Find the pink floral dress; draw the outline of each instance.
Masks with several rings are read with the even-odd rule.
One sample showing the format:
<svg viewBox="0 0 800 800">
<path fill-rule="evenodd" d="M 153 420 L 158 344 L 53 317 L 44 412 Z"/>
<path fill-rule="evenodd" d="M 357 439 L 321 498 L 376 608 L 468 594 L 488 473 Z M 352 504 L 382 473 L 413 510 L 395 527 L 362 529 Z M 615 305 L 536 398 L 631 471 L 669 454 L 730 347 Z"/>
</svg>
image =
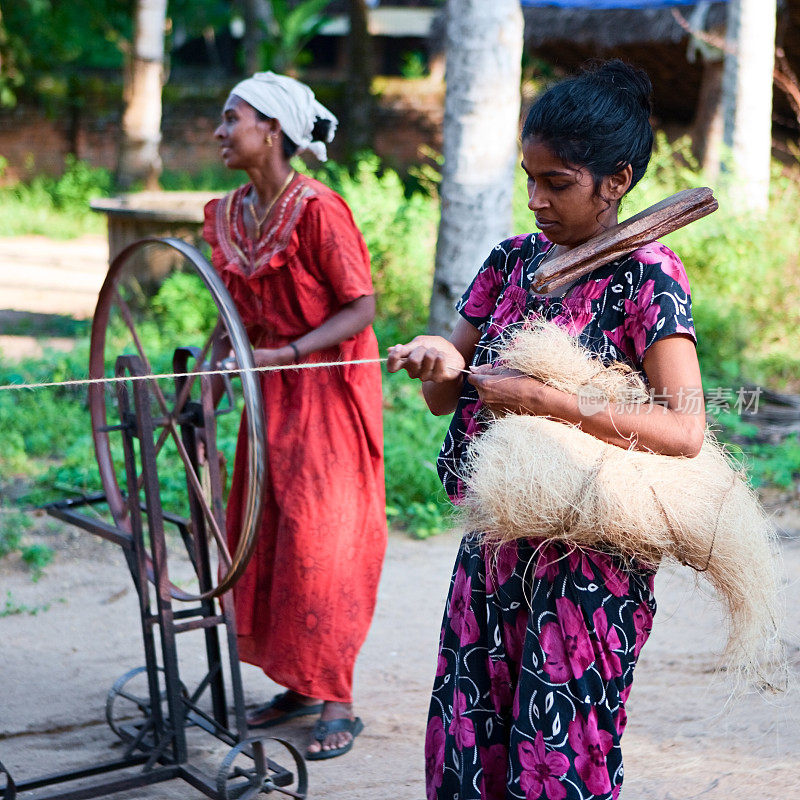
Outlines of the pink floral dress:
<svg viewBox="0 0 800 800">
<path fill-rule="evenodd" d="M 533 540 L 518 541 L 489 553 L 477 533 L 465 535 L 457 557 L 445 613 L 425 745 L 427 800 L 539 800 L 617 800 L 624 777 L 620 741 L 626 722 L 625 708 L 638 655 L 650 632 L 656 607 L 653 591 L 654 569 L 643 565 L 628 568 L 608 552 L 568 550 L 560 545 Z M 545 297 L 528 290 L 532 279 L 551 243 L 542 235 L 533 234 L 504 241 L 494 249 L 457 306 L 462 316 L 482 332 L 473 364 L 493 363 L 501 337 L 531 316 L 541 316 L 563 326 L 606 361 L 625 361 L 640 369 L 646 348 L 667 335 L 682 334 L 694 338 L 689 287 L 681 261 L 667 247 L 655 242 L 625 258 L 606 264 L 572 285 L 563 297 Z M 458 478 L 466 444 L 485 424 L 476 389 L 466 382 L 439 457 L 439 472 L 449 496 L 457 504 L 463 488 Z"/>
</svg>

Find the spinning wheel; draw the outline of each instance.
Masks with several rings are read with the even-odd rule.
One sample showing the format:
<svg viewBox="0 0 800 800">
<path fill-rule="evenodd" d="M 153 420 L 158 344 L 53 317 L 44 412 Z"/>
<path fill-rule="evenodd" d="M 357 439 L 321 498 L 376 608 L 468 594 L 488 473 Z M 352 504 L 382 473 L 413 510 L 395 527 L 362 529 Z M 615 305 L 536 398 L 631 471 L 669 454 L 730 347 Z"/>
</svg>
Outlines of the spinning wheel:
<svg viewBox="0 0 800 800">
<path fill-rule="evenodd" d="M 220 364 L 207 361 L 218 354 L 215 342 L 226 341 L 239 367 L 248 451 L 248 481 L 245 494 L 243 521 L 234 552 L 229 552 L 224 526 L 223 489 L 216 449 L 216 414 L 210 399 L 212 376 L 176 378 L 171 388 L 165 378 L 146 381 L 156 404 L 153 415 L 155 424 L 162 428 L 154 448 L 160 476 L 181 463 L 185 476 L 188 503 L 196 526 L 206 530 L 182 531 L 191 555 L 196 561 L 197 538 L 204 536 L 210 547 L 218 552 L 219 571 L 206 570 L 205 584 L 199 593 L 191 593 L 172 585 L 170 594 L 178 600 L 193 600 L 220 596 L 232 587 L 244 571 L 255 546 L 259 524 L 262 490 L 266 477 L 264 420 L 258 376 L 252 370 L 254 363 L 248 338 L 231 298 L 221 279 L 196 248 L 178 239 L 144 239 L 126 248 L 113 260 L 99 295 L 92 327 L 90 350 L 90 378 L 108 377 L 122 348 L 139 356 L 145 375 L 216 370 Z M 159 338 L 164 333 L 152 315 L 153 294 L 145 279 L 154 261 L 179 256 L 189 275 L 199 276 L 210 295 L 218 320 L 208 319 L 194 346 L 179 349 L 171 363 Z M 119 414 L 109 414 L 106 384 L 90 384 L 89 403 L 97 462 L 110 513 L 119 529 L 130 530 L 131 507 L 124 493 L 124 469 L 113 456 L 110 433 L 123 427 L 109 421 Z M 204 430 L 210 489 L 204 490 L 198 465 L 197 442 L 181 427 L 191 425 Z M 198 314 L 193 304 L 180 305 L 181 297 L 174 294 L 160 303 L 173 305 L 170 315 Z M 232 385 L 225 375 L 226 391 L 233 406 Z M 195 399 L 200 383 L 209 382 L 200 399 Z M 145 476 L 139 476 L 140 488 Z"/>
<path fill-rule="evenodd" d="M 56 783 L 95 780 L 92 785 L 38 797 L 42 800 L 76 800 L 181 778 L 214 800 L 241 800 L 274 792 L 301 799 L 307 795 L 307 773 L 301 754 L 288 743 L 270 739 L 249 739 L 231 588 L 242 575 L 253 552 L 260 526 L 261 500 L 267 476 L 265 425 L 260 387 L 248 338 L 231 298 L 215 271 L 195 248 L 178 239 L 145 239 L 126 248 L 113 260 L 98 299 L 90 343 L 90 384 L 89 406 L 94 444 L 104 493 L 56 502 L 46 507 L 52 515 L 121 546 L 137 593 L 146 666 L 127 671 L 113 686 L 106 700 L 106 720 L 124 745 L 121 758 L 20 783 L 0 763 L 0 799 L 8 800 Z M 243 422 L 237 447 L 248 449 L 241 529 L 232 532 L 233 552 L 229 551 L 224 512 L 224 472 L 217 446 L 218 427 L 238 422 L 241 410 Z M 199 591 L 192 593 L 169 582 L 167 523 L 176 525 L 191 560 Z M 194 632 L 203 633 L 207 670 L 190 692 L 181 680 L 177 637 Z M 212 735 L 232 748 L 214 776 L 191 764 L 187 729 Z M 241 379 L 238 396 L 223 365 L 229 352 L 235 359 Z M 158 286 L 151 279 L 166 263 L 180 268 Z M 80 507 L 106 504 L 110 514 L 83 514 Z M 228 662 L 225 670 L 219 630 L 224 632 Z M 293 762 L 292 771 L 277 763 L 288 752 Z M 125 777 L 94 779 L 122 770 L 129 772 Z M 227 408 L 216 409 L 223 392 L 228 397 Z M 229 705 L 226 686 L 229 681 L 233 703 Z M 175 607 L 174 600 L 197 602 Z"/>
</svg>

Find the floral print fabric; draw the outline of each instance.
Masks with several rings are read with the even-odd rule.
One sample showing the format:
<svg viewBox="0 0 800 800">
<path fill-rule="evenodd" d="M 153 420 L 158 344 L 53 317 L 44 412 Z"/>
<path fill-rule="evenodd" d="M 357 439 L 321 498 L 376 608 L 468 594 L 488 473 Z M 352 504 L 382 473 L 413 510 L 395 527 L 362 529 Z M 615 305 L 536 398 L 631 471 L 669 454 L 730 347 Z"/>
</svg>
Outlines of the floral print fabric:
<svg viewBox="0 0 800 800">
<path fill-rule="evenodd" d="M 552 245 L 541 233 L 508 239 L 495 247 L 458 304 L 459 313 L 482 333 L 472 364 L 490 364 L 498 358 L 497 348 L 508 335 L 530 317 L 542 317 L 563 327 L 606 362 L 623 361 L 640 371 L 645 351 L 655 342 L 668 335 L 683 334 L 695 339 L 688 280 L 682 262 L 669 248 L 657 242 L 644 246 L 627 257 L 603 265 L 574 283 L 561 298 L 540 295 L 530 290 L 536 271 Z M 465 381 L 460 399 L 439 455 L 438 470 L 448 497 L 457 502 L 463 490 L 459 477 L 464 451 L 468 442 L 483 426 L 483 416 L 477 390 Z"/>
<path fill-rule="evenodd" d="M 623 779 L 620 739 L 626 724 L 625 704 L 631 687 L 636 659 L 651 629 L 655 610 L 652 570 L 626 570 L 606 552 L 568 551 L 559 545 L 528 541 L 507 544 L 496 553 L 484 547 L 476 534 L 463 539 L 456 564 L 443 630 L 425 745 L 427 800 L 506 800 L 512 798 L 560 800 L 617 800 Z"/>
<path fill-rule="evenodd" d="M 457 558 L 445 613 L 425 745 L 427 800 L 617 800 L 622 786 L 623 770 L 620 741 L 627 719 L 625 709 L 637 658 L 650 632 L 656 607 L 653 591 L 654 569 L 640 565 L 624 565 L 608 552 L 570 550 L 561 544 L 529 539 L 490 549 L 482 544 L 478 533 L 463 538 Z M 459 303 L 459 312 L 482 332 L 473 364 L 492 363 L 502 338 L 533 314 L 556 322 L 607 361 L 624 360 L 640 370 L 645 350 L 663 336 L 679 333 L 694 338 L 688 282 L 679 258 L 658 242 L 600 268 L 577 282 L 561 297 L 542 296 L 529 291 L 532 279 L 551 244 L 541 234 L 510 239 L 496 247 Z M 440 454 L 439 469 L 446 491 L 456 503 L 461 496 L 460 466 L 466 444 L 485 424 L 480 402 L 474 388 L 467 382 Z"/>
</svg>

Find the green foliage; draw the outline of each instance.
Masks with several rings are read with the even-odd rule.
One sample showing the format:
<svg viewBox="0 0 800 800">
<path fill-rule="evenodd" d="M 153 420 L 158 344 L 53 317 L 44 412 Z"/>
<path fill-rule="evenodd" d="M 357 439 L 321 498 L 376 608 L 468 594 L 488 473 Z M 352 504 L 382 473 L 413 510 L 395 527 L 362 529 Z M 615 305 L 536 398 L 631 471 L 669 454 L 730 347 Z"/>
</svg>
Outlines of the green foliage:
<svg viewBox="0 0 800 800">
<path fill-rule="evenodd" d="M 18 551 L 22 560 L 30 568 L 34 581 L 38 579 L 43 573 L 44 568 L 52 561 L 53 551 L 48 545 L 38 542 L 31 542 L 30 538 L 34 525 L 33 521 L 29 515 L 18 511 L 10 511 L 0 514 L 0 559 Z"/>
<path fill-rule="evenodd" d="M 308 62 L 308 58 L 304 51 L 305 47 L 327 22 L 324 12 L 332 0 L 302 0 L 296 3 L 290 3 L 286 0 L 269 0 L 272 13 L 270 24 L 266 26 L 264 31 L 265 37 L 260 46 L 260 55 L 263 68 L 283 74 L 292 67 L 301 65 Z"/>
<path fill-rule="evenodd" d="M 22 182 L 9 186 L 0 188 L 0 213 L 3 218 L 3 233 L 8 236 L 32 234 L 46 235 L 52 238 L 67 238 L 86 233 L 100 233 L 104 231 L 105 221 L 101 215 L 92 213 L 89 208 L 90 199 L 110 194 L 113 181 L 108 170 L 92 167 L 71 155 L 66 155 L 64 173 L 57 177 L 41 174 L 26 183 Z"/>
<path fill-rule="evenodd" d="M 418 49 L 404 53 L 401 59 L 401 64 L 400 71 L 402 76 L 407 79 L 416 79 L 423 78 L 428 72 L 427 60 L 424 53 Z"/>
<path fill-rule="evenodd" d="M 25 51 L 24 44 L 19 37 L 9 33 L 5 25 L 0 10 L 0 63 L 2 67 L 0 71 L 0 108 L 15 106 L 17 100 L 16 91 L 24 82 L 24 75 L 20 63 L 24 59 Z"/>
<path fill-rule="evenodd" d="M 165 191 L 217 191 L 221 193 L 229 191 L 242 184 L 245 177 L 241 172 L 228 169 L 221 163 L 205 166 L 193 172 L 164 169 L 159 182 Z"/>
<path fill-rule="evenodd" d="M 27 515 L 19 512 L 13 512 L 0 515 L 0 558 L 18 550 L 21 546 L 23 538 L 32 526 L 32 522 Z"/>
<path fill-rule="evenodd" d="M 68 3 L 51 0 L 16 0 L 4 4 L 2 23 L 5 28 L 5 37 L 0 37 L 0 55 L 15 65 L 16 78 L 13 86 L 6 86 L 6 99 L 13 103 L 15 97 L 8 95 L 24 83 L 26 88 L 44 98 L 58 99 L 72 95 L 72 101 L 80 102 L 75 83 L 77 74 L 85 70 L 122 68 L 124 43 L 130 40 L 132 32 L 134 0 L 72 0 Z"/>
<path fill-rule="evenodd" d="M 54 208 L 67 211 L 75 211 L 79 209 L 85 209 L 91 200 L 97 197 L 108 194 L 111 187 L 111 176 L 107 170 L 100 168 L 92 168 L 85 162 L 78 159 L 73 154 L 68 154 L 65 158 L 65 171 L 59 178 L 44 182 L 44 188 L 51 197 Z"/>
<path fill-rule="evenodd" d="M 30 568 L 35 582 L 42 576 L 45 567 L 49 565 L 53 558 L 53 550 L 47 545 L 39 543 L 35 543 L 23 548 L 21 552 L 22 561 Z"/>
<path fill-rule="evenodd" d="M 449 422 L 449 417 L 432 417 L 421 396 L 419 383 L 402 374 L 384 375 L 384 448 L 386 468 L 387 514 L 389 520 L 406 528 L 420 539 L 447 528 L 450 507 L 437 476 L 435 458 Z"/>
<path fill-rule="evenodd" d="M 159 289 L 151 303 L 152 320 L 157 333 L 160 349 L 168 349 L 170 342 L 176 343 L 201 331 L 209 331 L 213 329 L 217 316 L 217 309 L 201 278 L 195 273 L 176 273 L 169 276 Z"/>
<path fill-rule="evenodd" d="M 800 440 L 796 434 L 776 444 L 755 444 L 744 449 L 751 457 L 750 469 L 755 485 L 771 484 L 788 489 L 793 487 L 800 478 Z"/>
<path fill-rule="evenodd" d="M 168 28 L 174 32 L 176 25 L 188 36 L 201 36 L 209 30 L 219 29 L 229 24 L 232 12 L 232 4 L 227 0 L 168 0 L 168 14 L 172 23 Z"/>
<path fill-rule="evenodd" d="M 351 207 L 356 222 L 363 234 L 371 255 L 378 306 L 382 317 L 396 320 L 402 329 L 414 335 L 423 329 L 427 320 L 427 308 L 431 291 L 438 208 L 437 200 L 422 192 L 414 192 L 407 196 L 404 184 L 396 172 L 383 168 L 376 155 L 366 155 L 350 170 L 329 162 L 316 173 L 317 177 L 342 195 Z"/>
<path fill-rule="evenodd" d="M 705 302 L 693 302 L 693 313 L 695 325 L 698 334 L 697 351 L 705 384 L 707 388 L 713 384 L 732 385 L 746 372 L 744 352 L 752 333 L 753 321 L 747 318 L 741 309 L 735 308 L 712 296 Z"/>
<path fill-rule="evenodd" d="M 0 608 L 0 618 L 24 614 L 34 616 L 40 612 L 49 610 L 51 606 L 49 603 L 36 606 L 30 606 L 26 604 L 17 602 L 14 598 L 10 590 L 8 590 L 4 601 Z"/>
<path fill-rule="evenodd" d="M 756 487 L 771 485 L 789 490 L 800 483 L 800 437 L 796 434 L 790 435 L 779 441 L 766 442 L 760 439 L 760 433 L 757 426 L 744 421 L 738 414 L 726 412 L 714 415 L 719 428 L 717 435 L 719 439 L 726 442 L 730 455 L 746 472 L 751 483 Z"/>
</svg>

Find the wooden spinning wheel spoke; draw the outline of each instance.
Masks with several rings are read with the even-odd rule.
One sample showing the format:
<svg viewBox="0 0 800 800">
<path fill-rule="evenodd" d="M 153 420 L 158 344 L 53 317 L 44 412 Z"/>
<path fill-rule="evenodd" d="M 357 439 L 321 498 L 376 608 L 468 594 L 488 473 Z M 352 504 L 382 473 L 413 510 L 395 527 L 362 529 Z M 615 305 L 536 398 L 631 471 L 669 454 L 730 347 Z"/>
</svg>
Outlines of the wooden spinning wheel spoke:
<svg viewBox="0 0 800 800">
<path fill-rule="evenodd" d="M 226 567 L 230 568 L 232 560 L 218 523 L 205 499 L 201 483 L 183 443 L 180 438 L 173 422 L 170 420 L 165 428 L 172 436 L 185 469 L 190 485 L 199 501 L 206 521 L 209 525 Z"/>
<path fill-rule="evenodd" d="M 221 320 L 218 319 L 214 329 L 210 335 L 208 336 L 198 358 L 194 361 L 198 365 L 203 365 L 215 339 L 223 327 Z M 187 375 L 177 397 L 175 407 L 177 409 L 181 409 L 188 399 L 192 388 L 198 375 Z"/>
<path fill-rule="evenodd" d="M 206 340 L 196 361 L 198 365 L 205 363 L 207 357 L 216 339 L 223 329 L 222 321 L 218 318 L 217 322 L 213 330 Z M 197 375 L 187 376 L 186 381 L 178 396 L 177 406 L 181 407 L 187 400 L 192 387 L 195 381 L 198 376 Z"/>
<path fill-rule="evenodd" d="M 148 373 L 152 374 L 153 370 L 140 339 L 129 306 L 123 299 L 116 286 L 114 292 L 114 300 L 130 333 L 137 351 L 145 366 Z M 151 387 L 155 391 L 155 395 L 163 414 L 170 420 L 174 419 L 174 408 L 172 415 L 167 409 L 166 401 L 157 382 L 153 380 Z M 169 434 L 165 428 L 160 435 L 155 447 L 156 456 L 159 454 Z M 138 487 L 141 491 L 143 483 L 143 477 L 138 478 Z M 180 408 L 182 404 L 179 400 L 175 408 Z"/>
<path fill-rule="evenodd" d="M 152 368 L 146 355 L 140 339 L 137 332 L 133 316 L 128 305 L 123 299 L 117 287 L 115 287 L 114 294 L 114 299 L 120 311 L 133 340 L 138 353 L 144 362 L 148 372 L 152 372 Z"/>
<path fill-rule="evenodd" d="M 185 474 L 185 487 L 176 496 L 171 471 L 154 465 L 150 469 L 158 493 L 162 473 L 170 482 L 169 503 L 179 502 L 179 508 L 168 512 L 169 520 L 185 519 L 187 506 L 202 546 L 217 549 L 220 566 L 208 580 L 201 580 L 202 592 L 193 596 L 170 584 L 170 593 L 175 599 L 192 600 L 223 596 L 241 576 L 253 552 L 260 524 L 261 497 L 266 478 L 265 423 L 260 383 L 254 371 L 252 348 L 233 301 L 215 270 L 195 248 L 178 239 L 146 239 L 129 246 L 114 259 L 99 295 L 93 323 L 90 350 L 90 377 L 104 379 L 107 365 L 119 354 L 112 351 L 113 342 L 108 334 L 113 312 L 120 320 L 119 328 L 138 361 L 136 372 L 152 379 L 146 381 L 146 391 L 140 393 L 136 413 L 150 415 L 148 456 L 160 465 L 176 460 Z M 223 333 L 242 372 L 236 388 L 244 404 L 243 428 L 248 444 L 247 469 L 248 481 L 242 501 L 242 518 L 235 549 L 229 548 L 222 519 L 223 501 L 221 475 L 216 463 L 208 465 L 213 489 L 206 498 L 191 442 L 196 430 L 205 425 L 209 438 L 207 451 L 216 459 L 215 416 L 211 375 L 197 381 L 198 374 L 179 378 L 174 398 L 158 384 L 152 364 L 160 364 L 163 352 L 153 353 L 146 330 L 137 316 L 140 305 L 148 300 L 137 270 L 150 259 L 153 246 L 170 249 L 173 260 L 177 253 L 203 282 L 218 309 L 215 323 L 207 314 L 202 350 L 180 346 L 183 356 L 190 350 L 195 370 L 180 366 L 175 372 L 201 372 Z M 129 532 L 133 523 L 123 488 L 125 476 L 111 450 L 111 436 L 133 436 L 124 419 L 122 424 L 108 417 L 106 394 L 101 384 L 90 386 L 89 402 L 96 456 L 109 510 L 117 526 Z M 198 382 L 204 422 L 186 407 Z M 147 482 L 144 470 L 137 475 L 133 484 L 140 492 Z M 129 296 L 122 281 L 131 286 L 136 296 Z M 156 400 L 151 413 L 147 397 Z M 227 385 L 232 409 L 236 405 Z M 156 421 L 152 412 L 164 415 Z M 175 446 L 165 447 L 171 437 Z"/>
<path fill-rule="evenodd" d="M 155 444 L 154 449 L 157 457 L 159 455 L 165 443 L 169 437 L 170 433 L 169 428 L 165 426 L 162 430 Z M 141 489 L 142 487 L 142 479 L 140 476 L 138 483 L 138 488 Z"/>
<path fill-rule="evenodd" d="M 177 418 L 177 410 L 183 408 L 190 394 L 197 375 L 188 375 L 177 397 L 172 413 L 167 412 L 165 402 L 161 407 L 165 416 L 172 421 Z M 204 363 L 216 337 L 223 326 L 219 319 L 214 329 L 207 339 L 199 356 L 196 360 L 196 364 L 200 365 Z M 159 436 L 155 446 L 155 451 L 158 456 L 169 435 L 166 427 Z M 140 351 L 141 356 L 147 365 L 146 356 Z M 157 396 L 164 398 L 157 386 Z M 153 372 L 148 363 L 148 371 Z M 138 486 L 141 488 L 141 477 Z"/>
<path fill-rule="evenodd" d="M 157 457 L 167 440 L 171 435 L 185 468 L 189 484 L 200 504 L 206 521 L 209 525 L 224 565 L 226 569 L 230 569 L 232 559 L 217 521 L 205 499 L 202 486 L 191 459 L 177 431 L 176 422 L 178 412 L 184 405 L 190 394 L 197 375 L 191 375 L 186 378 L 173 408 L 169 409 L 167 401 L 157 381 L 153 380 L 150 387 L 165 418 L 165 424 L 155 446 L 155 452 Z M 146 370 L 150 375 L 154 372 L 137 331 L 130 308 L 116 289 L 115 300 Z M 218 321 L 213 332 L 206 340 L 198 362 L 202 365 L 222 324 Z M 141 489 L 144 483 L 144 475 L 139 475 L 137 488 Z"/>
</svg>

